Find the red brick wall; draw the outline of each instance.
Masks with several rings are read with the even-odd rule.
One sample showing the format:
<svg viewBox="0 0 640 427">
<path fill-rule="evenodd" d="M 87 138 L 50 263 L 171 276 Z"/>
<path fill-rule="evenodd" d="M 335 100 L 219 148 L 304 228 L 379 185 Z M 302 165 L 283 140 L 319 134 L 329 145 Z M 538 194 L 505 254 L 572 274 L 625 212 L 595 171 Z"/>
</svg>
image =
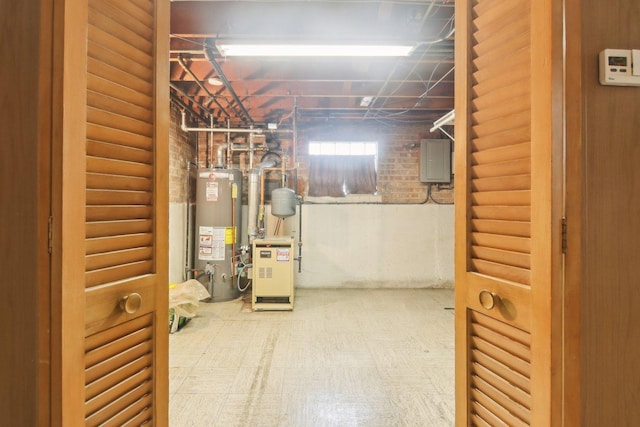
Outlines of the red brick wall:
<svg viewBox="0 0 640 427">
<path fill-rule="evenodd" d="M 187 161 L 195 162 L 196 158 L 196 133 L 186 133 L 180 129 L 181 117 L 179 108 L 171 104 L 171 120 L 169 138 L 169 153 L 170 157 L 169 161 L 170 177 L 169 181 L 170 195 L 170 203 L 184 203 L 186 200 L 187 178 Z"/>
<path fill-rule="evenodd" d="M 298 193 L 305 193 L 307 188 L 308 166 L 308 140 L 365 140 L 378 142 L 378 192 L 381 196 L 383 203 L 420 203 L 426 201 L 427 185 L 419 181 L 420 139 L 441 138 L 445 137 L 440 133 L 431 134 L 427 125 L 386 126 L 368 123 L 357 126 L 337 127 L 326 126 L 300 129 L 298 136 L 297 158 L 298 166 Z M 196 161 L 196 147 L 199 168 L 216 162 L 216 150 L 219 144 L 226 142 L 226 133 L 216 133 L 213 137 L 213 144 L 209 144 L 209 134 L 205 132 L 191 132 L 187 134 L 179 129 L 180 117 L 179 111 L 175 106 L 172 110 L 171 143 L 171 202 L 185 201 L 186 164 L 187 158 Z M 453 201 L 453 191 L 443 184 L 439 190 L 434 184 L 432 188 L 432 199 L 442 203 L 449 203 Z M 289 158 L 293 157 L 291 138 L 289 134 L 280 134 L 280 144 Z M 191 123 L 192 127 L 207 127 L 201 123 Z M 258 163 L 262 153 L 256 153 L 255 163 Z M 234 161 L 238 163 L 238 153 Z M 245 163 L 248 167 L 248 157 Z"/>
<path fill-rule="evenodd" d="M 444 136 L 438 132 L 434 134 L 429 132 L 429 126 L 423 125 L 409 125 L 398 127 L 375 125 L 364 125 L 338 128 L 312 129 L 301 131 L 298 141 L 298 155 L 300 184 L 299 188 L 307 188 L 306 183 L 308 175 L 308 164 L 307 145 L 310 140 L 365 140 L 378 142 L 378 193 L 382 196 L 382 203 L 420 203 L 425 201 L 427 192 L 427 184 L 421 183 L 419 178 L 420 144 L 420 139 L 438 139 Z M 432 198 L 441 203 L 453 203 L 453 190 L 444 188 L 449 186 L 441 185 L 442 189 L 438 189 L 434 184 L 432 188 Z"/>
</svg>

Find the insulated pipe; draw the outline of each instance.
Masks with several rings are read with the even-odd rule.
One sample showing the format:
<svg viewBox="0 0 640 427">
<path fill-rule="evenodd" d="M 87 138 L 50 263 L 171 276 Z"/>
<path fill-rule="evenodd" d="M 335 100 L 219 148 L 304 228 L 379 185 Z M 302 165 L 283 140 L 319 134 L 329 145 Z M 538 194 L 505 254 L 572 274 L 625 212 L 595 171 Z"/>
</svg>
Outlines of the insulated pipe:
<svg viewBox="0 0 640 427">
<path fill-rule="evenodd" d="M 182 111 L 182 118 L 181 129 L 186 132 L 190 132 L 191 131 L 196 132 L 200 132 L 235 133 L 241 133 L 262 134 L 264 130 L 257 128 L 258 129 L 232 128 L 191 128 L 187 127 L 186 122 L 186 113 Z"/>
<path fill-rule="evenodd" d="M 254 154 L 254 135 L 250 133 L 249 138 L 249 168 L 253 170 Z"/>
<path fill-rule="evenodd" d="M 220 144 L 217 149 L 216 156 L 216 167 L 219 168 L 224 168 L 224 161 L 222 161 L 226 159 L 226 152 L 228 148 L 228 143 L 223 143 L 225 144 Z"/>
<path fill-rule="evenodd" d="M 302 210 L 303 200 L 301 196 L 298 201 L 299 201 L 299 218 L 298 245 L 298 258 L 297 256 L 298 264 L 298 273 L 301 273 L 302 257 L 302 244 L 303 246 L 302 239 Z"/>
<path fill-rule="evenodd" d="M 252 244 L 254 239 L 258 236 L 258 229 L 257 225 L 258 219 L 258 207 L 260 196 L 260 185 L 262 169 L 275 166 L 275 160 L 268 160 L 261 163 L 255 168 L 251 169 L 248 179 L 248 240 L 249 244 Z"/>
</svg>

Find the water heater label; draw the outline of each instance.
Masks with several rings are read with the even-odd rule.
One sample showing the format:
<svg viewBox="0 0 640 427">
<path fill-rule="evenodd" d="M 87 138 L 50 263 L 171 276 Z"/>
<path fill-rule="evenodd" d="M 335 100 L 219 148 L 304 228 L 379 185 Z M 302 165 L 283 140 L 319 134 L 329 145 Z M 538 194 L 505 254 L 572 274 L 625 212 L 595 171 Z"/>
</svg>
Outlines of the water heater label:
<svg viewBox="0 0 640 427">
<path fill-rule="evenodd" d="M 218 193 L 219 195 L 218 186 L 218 182 L 214 181 L 208 181 L 207 183 L 206 181 L 205 197 L 207 202 L 213 202 L 218 201 Z"/>
<path fill-rule="evenodd" d="M 221 261 L 225 260 L 225 250 L 226 248 L 225 243 L 226 231 L 226 227 L 213 227 L 213 248 L 212 259 L 214 260 Z"/>
<path fill-rule="evenodd" d="M 199 238 L 198 255 L 198 259 L 207 261 L 209 260 L 213 260 L 213 227 L 199 226 Z"/>
</svg>

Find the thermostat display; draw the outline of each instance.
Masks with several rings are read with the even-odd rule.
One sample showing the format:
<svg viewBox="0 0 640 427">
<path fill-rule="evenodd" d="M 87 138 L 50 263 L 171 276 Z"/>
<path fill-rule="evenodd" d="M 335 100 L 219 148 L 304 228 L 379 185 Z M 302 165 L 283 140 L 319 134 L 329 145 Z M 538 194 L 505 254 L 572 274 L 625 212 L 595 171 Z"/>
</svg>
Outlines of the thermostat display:
<svg viewBox="0 0 640 427">
<path fill-rule="evenodd" d="M 601 85 L 632 86 L 640 86 L 640 50 L 605 49 L 600 54 L 600 77 L 599 77 Z"/>
</svg>

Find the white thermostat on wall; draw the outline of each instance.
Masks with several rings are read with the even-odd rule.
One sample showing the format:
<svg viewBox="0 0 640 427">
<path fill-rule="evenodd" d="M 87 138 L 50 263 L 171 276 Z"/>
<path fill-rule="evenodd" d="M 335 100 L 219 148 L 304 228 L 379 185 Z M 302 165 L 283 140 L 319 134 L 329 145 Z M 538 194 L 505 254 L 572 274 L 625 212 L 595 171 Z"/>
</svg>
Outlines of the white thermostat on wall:
<svg viewBox="0 0 640 427">
<path fill-rule="evenodd" d="M 602 85 L 629 86 L 640 86 L 640 50 L 606 49 L 600 53 L 599 80 Z"/>
</svg>

